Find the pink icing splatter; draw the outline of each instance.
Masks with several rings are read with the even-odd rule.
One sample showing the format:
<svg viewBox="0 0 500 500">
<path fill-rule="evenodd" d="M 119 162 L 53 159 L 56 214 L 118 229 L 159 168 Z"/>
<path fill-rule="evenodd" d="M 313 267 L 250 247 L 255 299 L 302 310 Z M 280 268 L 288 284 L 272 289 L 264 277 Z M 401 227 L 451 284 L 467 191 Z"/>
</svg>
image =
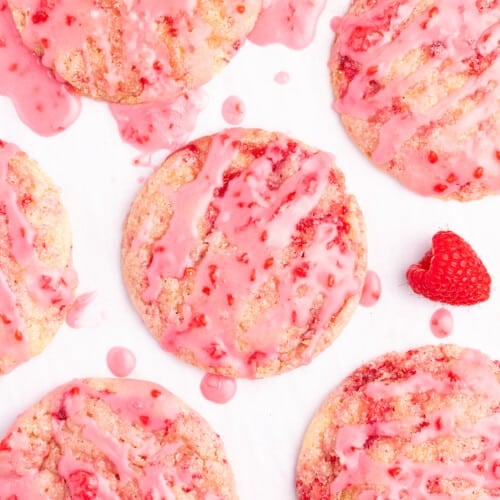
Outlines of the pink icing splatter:
<svg viewBox="0 0 500 500">
<path fill-rule="evenodd" d="M 369 499 L 382 498 L 409 498 L 413 499 L 440 498 L 467 498 L 477 496 L 480 487 L 490 493 L 479 497 L 486 498 L 498 497 L 500 484 L 497 468 L 500 425 L 500 412 L 498 408 L 500 397 L 500 386 L 488 358 L 478 351 L 465 349 L 447 376 L 438 377 L 423 371 L 418 371 L 401 381 L 376 381 L 367 383 L 362 389 L 373 402 L 371 406 L 375 415 L 370 423 L 344 424 L 339 428 L 329 453 L 342 465 L 329 486 L 329 492 L 332 497 L 341 496 L 346 489 L 359 486 L 363 492 L 359 498 Z M 464 424 L 464 407 L 449 406 L 441 408 L 436 404 L 435 411 L 393 420 L 390 412 L 394 411 L 394 399 L 408 394 L 408 402 L 440 395 L 444 398 L 464 394 L 471 397 L 478 396 L 481 408 L 478 416 Z M 474 454 L 451 461 L 439 460 L 439 454 L 434 461 L 429 453 L 427 461 L 413 460 L 416 447 L 421 447 L 427 442 L 446 442 L 450 435 L 469 443 L 478 442 Z M 397 438 L 400 444 L 396 457 L 387 453 L 383 462 L 372 458 L 371 448 L 385 439 Z M 448 495 L 443 484 L 449 481 L 465 483 L 463 496 Z M 377 486 L 377 491 L 368 488 L 370 484 Z M 385 407 L 387 414 L 381 412 Z"/>
<path fill-rule="evenodd" d="M 234 397 L 237 387 L 235 379 L 216 374 L 207 373 L 203 378 L 200 385 L 200 388 L 203 395 L 207 400 L 217 403 L 222 404 L 226 403 Z"/>
<path fill-rule="evenodd" d="M 168 192 L 174 212 L 167 231 L 154 244 L 152 258 L 146 272 L 147 286 L 142 295 L 144 302 L 149 303 L 157 300 L 165 277 L 181 278 L 187 274 L 197 274 L 193 290 L 185 299 L 181 316 L 172 312 L 164 331 L 163 346 L 167 350 L 185 349 L 193 353 L 200 365 L 217 367 L 230 366 L 249 377 L 254 376 L 259 362 L 276 357 L 282 331 L 292 325 L 302 331 L 309 341 L 303 353 L 303 363 L 310 361 L 316 343 L 329 321 L 359 288 L 359 281 L 355 274 L 357 256 L 343 241 L 344 224 L 339 214 L 317 215 L 317 205 L 330 181 L 332 157 L 323 152 L 307 153 L 298 144 L 285 138 L 271 142 L 253 163 L 241 174 L 228 176 L 229 168 L 241 145 L 239 128 L 214 136 L 205 165 L 196 178 L 175 191 Z M 248 326 L 244 336 L 246 347 L 242 350 L 234 334 L 239 328 L 240 315 L 247 302 L 257 295 L 270 278 L 275 285 L 278 299 Z M 202 259 L 194 269 L 192 257 L 199 236 L 198 219 L 209 216 L 211 231 L 203 238 L 208 243 Z M 271 181 L 290 154 L 300 165 L 296 172 L 281 181 Z M 217 250 L 217 240 L 223 234 L 232 245 L 222 253 Z M 299 245 L 285 264 L 281 264 L 285 247 Z M 312 240 L 305 243 L 301 229 L 312 228 Z M 146 240 L 143 234 L 138 241 Z"/>
<path fill-rule="evenodd" d="M 122 139 L 142 152 L 152 152 L 162 149 L 173 150 L 185 143 L 196 125 L 198 115 L 203 105 L 203 95 L 201 90 L 196 90 L 182 95 L 173 101 L 133 105 L 117 104 L 111 104 L 110 109 L 119 129 Z"/>
<path fill-rule="evenodd" d="M 485 186 L 495 192 L 500 191 L 500 154 L 498 148 L 500 122 L 494 115 L 500 104 L 500 11 L 495 2 L 446 0 L 432 3 L 421 13 L 413 14 L 420 0 L 405 0 L 395 3 L 390 0 L 379 0 L 361 13 L 333 19 L 332 25 L 337 34 L 335 49 L 332 53 L 332 65 L 337 68 L 343 82 L 339 89 L 340 96 L 334 108 L 341 113 L 364 121 L 369 120 L 379 131 L 379 139 L 371 155 L 375 163 L 388 166 L 404 185 L 421 194 L 446 196 L 472 184 Z M 417 49 L 422 51 L 420 68 L 410 71 L 411 65 L 400 65 L 396 71 L 394 62 Z M 445 90 L 448 85 L 454 85 L 453 90 Z M 464 106 L 468 98 L 470 109 Z"/>
<path fill-rule="evenodd" d="M 368 270 L 366 274 L 364 285 L 362 291 L 360 300 L 360 304 L 366 307 L 370 307 L 376 304 L 380 298 L 381 292 L 381 283 L 380 278 L 376 272 Z"/>
<path fill-rule="evenodd" d="M 245 106 L 243 101 L 239 97 L 235 96 L 228 96 L 223 103 L 221 111 L 222 115 L 224 119 L 228 124 L 235 125 L 239 125 L 243 121 L 245 113 Z"/>
<path fill-rule="evenodd" d="M 10 11 L 7 7 L 7 0 L 0 0 L 0 95 L 10 98 L 21 120 L 36 133 L 44 136 L 48 136 L 58 133 L 70 126 L 78 118 L 80 111 L 80 102 L 79 98 L 70 93 L 64 84 L 56 80 L 51 72 L 42 65 L 39 59 L 32 51 L 25 47 L 14 24 Z"/>
<path fill-rule="evenodd" d="M 96 292 L 89 292 L 80 295 L 77 297 L 67 312 L 66 319 L 66 323 L 72 328 L 93 328 L 100 325 L 105 315 L 103 311 L 96 308 Z"/>
<path fill-rule="evenodd" d="M 290 76 L 288 72 L 284 71 L 280 71 L 275 75 L 274 80 L 277 83 L 281 85 L 288 84 L 290 80 Z"/>
<path fill-rule="evenodd" d="M 303 49 L 313 41 L 316 31 L 318 20 L 326 4 L 326 0 L 269 0 L 261 12 L 254 28 L 248 38 L 254 43 L 260 45 L 266 45 L 274 43 L 279 43 L 296 50 Z"/>
<path fill-rule="evenodd" d="M 136 363 L 136 358 L 133 352 L 124 347 L 113 347 L 108 351 L 106 360 L 109 369 L 116 377 L 127 377 L 134 370 Z"/>
<path fill-rule="evenodd" d="M 453 317 L 450 311 L 444 308 L 440 308 L 433 313 L 430 322 L 430 327 L 433 335 L 439 338 L 444 338 L 450 335 L 453 329 Z"/>
</svg>

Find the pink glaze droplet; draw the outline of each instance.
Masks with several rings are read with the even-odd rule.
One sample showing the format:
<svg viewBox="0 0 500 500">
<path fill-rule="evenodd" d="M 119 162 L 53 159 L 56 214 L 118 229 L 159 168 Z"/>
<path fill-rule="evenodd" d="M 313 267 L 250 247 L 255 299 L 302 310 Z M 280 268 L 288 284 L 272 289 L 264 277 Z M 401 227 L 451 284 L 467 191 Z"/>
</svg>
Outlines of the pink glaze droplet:
<svg viewBox="0 0 500 500">
<path fill-rule="evenodd" d="M 239 97 L 235 96 L 230 96 L 223 103 L 221 112 L 223 117 L 226 122 L 232 125 L 239 125 L 243 121 L 245 112 L 245 106 L 243 101 Z"/>
<path fill-rule="evenodd" d="M 369 270 L 366 274 L 365 281 L 362 292 L 360 300 L 360 304 L 366 307 L 370 307 L 376 304 L 380 298 L 381 292 L 381 283 L 380 278 L 376 272 Z"/>
<path fill-rule="evenodd" d="M 434 312 L 431 318 L 430 325 L 431 330 L 434 336 L 440 338 L 444 338 L 450 335 L 453 329 L 453 317 L 450 311 L 444 308 L 440 308 Z"/>
<path fill-rule="evenodd" d="M 42 65 L 38 57 L 23 44 L 13 21 L 12 16 L 5 0 L 0 0 L 0 95 L 10 98 L 20 119 L 35 132 L 43 136 L 50 136 L 62 131 L 71 125 L 78 118 L 80 111 L 80 99 L 69 91 L 66 85 L 56 80 L 51 72 Z"/>
<path fill-rule="evenodd" d="M 113 374 L 118 377 L 125 377 L 129 375 L 134 370 L 136 363 L 136 359 L 134 353 L 128 349 L 124 347 L 114 347 L 109 350 L 107 357 L 107 361 L 108 367 Z"/>
<path fill-rule="evenodd" d="M 203 378 L 200 385 L 201 392 L 206 399 L 213 402 L 221 404 L 226 403 L 233 398 L 236 392 L 236 388 L 237 388 L 235 379 L 216 374 L 207 373 Z"/>
<path fill-rule="evenodd" d="M 288 72 L 284 71 L 280 71 L 275 75 L 274 80 L 277 83 L 283 85 L 289 83 L 290 79 L 290 76 Z"/>
<path fill-rule="evenodd" d="M 156 151 L 161 149 L 174 150 L 185 143 L 196 125 L 198 115 L 202 108 L 203 94 L 198 90 L 185 94 L 170 102 L 157 102 L 137 105 L 115 104 L 110 105 L 111 112 L 118 125 L 121 137 L 127 143 L 144 153 Z"/>
<path fill-rule="evenodd" d="M 79 295 L 67 312 L 66 323 L 72 328 L 91 328 L 97 326 L 102 319 L 102 313 L 98 313 L 99 317 L 96 317 L 95 311 L 91 311 L 90 307 L 93 303 L 96 296 L 95 292 L 90 292 Z"/>
<path fill-rule="evenodd" d="M 274 43 L 280 43 L 292 49 L 300 50 L 306 47 L 313 41 L 316 31 L 318 20 L 325 6 L 326 0 L 269 0 L 261 12 L 254 28 L 248 38 L 254 43 L 258 45 L 266 45 Z"/>
</svg>

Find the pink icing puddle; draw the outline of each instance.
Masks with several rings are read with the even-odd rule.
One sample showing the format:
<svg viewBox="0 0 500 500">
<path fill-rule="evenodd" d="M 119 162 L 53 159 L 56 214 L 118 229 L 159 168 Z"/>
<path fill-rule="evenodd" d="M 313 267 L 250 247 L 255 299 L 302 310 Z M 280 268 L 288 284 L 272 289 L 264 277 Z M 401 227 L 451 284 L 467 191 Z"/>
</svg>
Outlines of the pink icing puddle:
<svg viewBox="0 0 500 500">
<path fill-rule="evenodd" d="M 104 318 L 104 313 L 102 310 L 98 310 L 96 300 L 96 292 L 88 292 L 77 297 L 69 309 L 66 316 L 66 323 L 72 328 L 93 328 L 99 325 Z"/>
<path fill-rule="evenodd" d="M 224 119 L 228 124 L 234 125 L 239 125 L 243 121 L 245 112 L 245 106 L 243 101 L 239 97 L 235 96 L 229 96 L 223 103 L 221 112 Z"/>
<path fill-rule="evenodd" d="M 196 90 L 185 94 L 170 102 L 159 102 L 144 104 L 129 105 L 123 104 L 110 104 L 109 107 L 116 122 L 123 140 L 143 152 L 152 152 L 160 149 L 173 150 L 184 144 L 195 127 L 198 115 L 203 106 L 203 95 L 201 90 Z"/>
<path fill-rule="evenodd" d="M 277 83 L 283 85 L 289 83 L 290 79 L 290 74 L 285 71 L 280 71 L 275 75 L 274 80 Z"/>
<path fill-rule="evenodd" d="M 366 274 L 365 280 L 361 295 L 360 302 L 361 306 L 370 307 L 376 304 L 380 298 L 381 292 L 381 283 L 380 278 L 376 272 L 369 270 Z"/>
<path fill-rule="evenodd" d="M 419 14 L 414 13 L 421 0 L 406 0 L 399 2 L 380 0 L 359 14 L 333 19 L 332 26 L 338 35 L 331 62 L 338 68 L 341 83 L 339 90 L 340 97 L 333 106 L 339 112 L 367 122 L 379 132 L 378 142 L 371 155 L 375 163 L 388 166 L 407 187 L 423 195 L 440 194 L 447 195 L 471 183 L 474 187 L 480 183 L 495 192 L 500 191 L 500 153 L 498 142 L 500 121 L 494 116 L 499 107 L 500 91 L 500 11 L 496 0 L 461 1 L 447 0 L 433 3 Z M 418 48 L 422 64 L 418 69 L 410 71 L 411 65 L 396 65 L 407 53 L 413 62 Z M 414 147 L 421 142 L 426 147 Z"/>
<path fill-rule="evenodd" d="M 136 365 L 136 358 L 133 352 L 128 349 L 124 347 L 112 347 L 108 352 L 106 360 L 109 369 L 115 376 L 120 377 L 125 377 L 131 374 L 134 369 Z"/>
<path fill-rule="evenodd" d="M 21 120 L 35 132 L 43 136 L 53 135 L 69 127 L 77 118 L 80 112 L 80 99 L 71 93 L 63 83 L 57 81 L 49 70 L 42 65 L 38 57 L 30 50 L 23 45 L 5 0 L 0 0 L 0 95 L 10 98 Z"/>
<path fill-rule="evenodd" d="M 431 318 L 430 323 L 430 327 L 433 335 L 439 338 L 443 338 L 449 336 L 453 329 L 453 317 L 450 311 L 444 308 L 440 308 L 434 312 Z"/>
<path fill-rule="evenodd" d="M 204 376 L 200 384 L 200 388 L 203 395 L 207 400 L 221 404 L 226 403 L 234 397 L 237 387 L 235 378 L 229 378 L 218 374 L 206 373 Z"/>
<path fill-rule="evenodd" d="M 248 37 L 252 42 L 258 45 L 266 45 L 274 43 L 279 43 L 296 50 L 302 49 L 308 46 L 312 41 L 315 35 L 318 20 L 325 6 L 326 0 L 269 0 L 260 14 L 253 30 Z"/>
</svg>

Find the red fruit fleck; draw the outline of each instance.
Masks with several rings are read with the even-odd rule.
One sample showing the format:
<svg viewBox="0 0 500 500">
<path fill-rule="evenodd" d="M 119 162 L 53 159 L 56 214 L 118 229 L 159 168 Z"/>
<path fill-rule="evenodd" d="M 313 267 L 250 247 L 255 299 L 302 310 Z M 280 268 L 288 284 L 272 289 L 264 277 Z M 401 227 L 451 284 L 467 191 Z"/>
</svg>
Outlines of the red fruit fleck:
<svg viewBox="0 0 500 500">
<path fill-rule="evenodd" d="M 335 283 L 335 279 L 334 275 L 330 274 L 329 273 L 327 280 L 327 285 L 330 289 L 331 288 L 333 287 Z"/>
<path fill-rule="evenodd" d="M 209 296 L 211 292 L 211 289 L 208 287 L 206 286 L 202 288 L 202 292 L 206 295 Z"/>
<path fill-rule="evenodd" d="M 247 365 L 258 365 L 260 361 L 264 361 L 267 357 L 268 356 L 264 353 L 260 351 L 255 351 L 248 357 L 247 361 Z"/>
<path fill-rule="evenodd" d="M 491 278 L 483 263 L 468 243 L 464 241 L 461 237 L 450 231 L 440 231 L 433 236 L 432 247 L 418 264 L 411 265 L 406 274 L 409 284 L 415 293 L 420 294 L 431 300 L 454 305 L 470 305 L 487 300 L 490 294 Z"/>
<path fill-rule="evenodd" d="M 482 177 L 484 173 L 484 171 L 483 167 L 478 166 L 474 171 L 473 176 L 478 179 Z"/>
<path fill-rule="evenodd" d="M 338 67 L 340 72 L 341 71 L 348 82 L 352 81 L 357 74 L 359 73 L 360 67 L 359 63 L 355 61 L 349 56 L 345 55 L 340 55 L 339 59 Z"/>
<path fill-rule="evenodd" d="M 443 193 L 449 187 L 444 184 L 439 183 L 435 185 L 434 184 L 433 191 L 437 193 Z"/>
<path fill-rule="evenodd" d="M 161 395 L 161 391 L 160 391 L 156 389 L 152 389 L 151 391 L 151 395 L 153 398 L 157 398 Z"/>
<path fill-rule="evenodd" d="M 241 14 L 243 14 L 245 11 L 246 10 L 244 5 L 239 5 L 236 7 L 236 11 Z"/>
<path fill-rule="evenodd" d="M 350 47 L 356 52 L 363 52 L 367 50 L 378 43 L 383 37 L 383 33 L 377 29 L 373 27 L 363 26 L 357 26 L 352 32 L 347 42 Z"/>
<path fill-rule="evenodd" d="M 156 60 L 155 60 L 152 65 L 154 70 L 157 71 L 161 71 L 163 67 L 160 61 Z"/>
<path fill-rule="evenodd" d="M 45 49 L 48 49 L 50 45 L 50 43 L 49 39 L 45 38 L 41 38 L 40 41 L 42 45 Z"/>
<path fill-rule="evenodd" d="M 139 415 L 139 420 L 140 420 L 142 424 L 146 426 L 147 425 L 150 423 L 150 417 L 146 415 L 141 415 L 140 417 Z"/>
<path fill-rule="evenodd" d="M 11 320 L 4 314 L 0 314 L 0 319 L 4 325 L 5 323 L 6 325 L 11 324 Z"/>
<path fill-rule="evenodd" d="M 76 17 L 72 15 L 67 15 L 66 18 L 66 23 L 69 27 L 70 26 L 76 21 Z"/>
<path fill-rule="evenodd" d="M 308 263 L 302 263 L 294 268 L 293 271 L 294 276 L 298 278 L 303 278 L 307 277 L 309 267 Z"/>
<path fill-rule="evenodd" d="M 53 414 L 54 417 L 58 420 L 62 421 L 67 419 L 67 413 L 64 407 L 62 406 L 61 406 L 58 411 Z"/>
<path fill-rule="evenodd" d="M 481 12 L 484 10 L 492 9 L 498 5 L 498 0 L 476 0 L 476 6 L 479 12 Z"/>
<path fill-rule="evenodd" d="M 369 76 L 371 76 L 377 73 L 378 69 L 378 66 L 371 66 L 367 68 L 366 73 Z"/>
<path fill-rule="evenodd" d="M 496 159 L 500 161 L 500 150 L 496 150 L 495 153 Z"/>
<path fill-rule="evenodd" d="M 18 330 L 17 329 L 14 335 L 15 339 L 18 341 L 22 341 L 23 339 L 23 334 Z"/>
<path fill-rule="evenodd" d="M 98 488 L 99 488 L 97 476 L 94 473 L 82 470 L 78 470 L 71 473 L 66 481 L 69 489 L 71 498 L 74 500 L 91 500 L 97 498 Z"/>
<path fill-rule="evenodd" d="M 441 53 L 445 48 L 446 47 L 443 41 L 433 41 L 430 45 L 424 47 L 429 57 L 435 57 L 441 54 Z"/>
<path fill-rule="evenodd" d="M 80 389 L 78 387 L 74 387 L 69 391 L 70 395 L 74 396 L 79 394 L 80 393 Z"/>
<path fill-rule="evenodd" d="M 34 25 L 35 24 L 39 24 L 44 23 L 48 20 L 48 16 L 47 12 L 42 10 L 38 10 L 33 14 L 31 19 Z"/>
<path fill-rule="evenodd" d="M 274 265 L 274 259 L 273 257 L 269 257 L 264 263 L 264 269 L 268 269 Z"/>
<path fill-rule="evenodd" d="M 215 287 L 217 276 L 217 266 L 212 264 L 213 265 L 209 265 L 209 278 L 213 286 L 214 285 Z"/>
<path fill-rule="evenodd" d="M 193 316 L 193 317 L 190 323 L 190 327 L 193 328 L 205 327 L 207 324 L 207 319 L 205 315 L 206 314 L 200 314 Z"/>
<path fill-rule="evenodd" d="M 255 281 L 256 277 L 256 270 L 254 269 L 253 268 L 250 274 L 250 278 L 249 278 L 251 282 Z"/>
<path fill-rule="evenodd" d="M 260 237 L 261 241 L 266 241 L 268 237 L 268 234 L 266 230 L 265 230 L 260 234 L 262 235 Z"/>
<path fill-rule="evenodd" d="M 373 79 L 369 80 L 368 85 L 365 91 L 363 96 L 364 98 L 369 97 L 371 97 L 375 95 L 382 89 L 382 85 L 376 80 Z"/>
<path fill-rule="evenodd" d="M 454 173 L 450 173 L 447 178 L 446 180 L 448 183 L 452 183 L 456 181 L 456 179 L 457 179 L 455 174 Z"/>
<path fill-rule="evenodd" d="M 395 478 L 396 477 L 401 473 L 401 468 L 397 466 L 396 466 L 388 469 L 388 471 L 389 475 Z"/>
<path fill-rule="evenodd" d="M 229 306 L 232 306 L 234 302 L 234 298 L 232 294 L 227 294 L 227 302 Z"/>
<path fill-rule="evenodd" d="M 205 349 L 208 354 L 211 358 L 215 360 L 219 360 L 220 359 L 226 355 L 226 351 L 217 343 L 215 342 L 211 342 Z"/>
<path fill-rule="evenodd" d="M 431 150 L 428 154 L 428 160 L 429 162 L 434 164 L 435 163 L 438 161 L 438 156 L 435 151 Z"/>
<path fill-rule="evenodd" d="M 0 451 L 10 451 L 11 449 L 11 448 L 8 444 L 8 440 L 10 436 L 9 434 L 4 440 L 0 441 Z"/>
</svg>

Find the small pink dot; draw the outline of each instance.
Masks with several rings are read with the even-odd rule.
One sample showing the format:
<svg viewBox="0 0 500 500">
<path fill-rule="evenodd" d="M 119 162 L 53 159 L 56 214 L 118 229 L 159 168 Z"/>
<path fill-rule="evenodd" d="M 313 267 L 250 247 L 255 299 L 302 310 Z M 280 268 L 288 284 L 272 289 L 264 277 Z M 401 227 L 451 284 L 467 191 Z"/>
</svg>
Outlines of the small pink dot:
<svg viewBox="0 0 500 500">
<path fill-rule="evenodd" d="M 431 331 L 435 337 L 442 338 L 446 337 L 450 335 L 453 329 L 453 317 L 450 311 L 444 308 L 440 308 L 434 312 L 431 318 L 430 325 Z"/>
<path fill-rule="evenodd" d="M 235 379 L 216 374 L 206 373 L 200 384 L 200 388 L 203 395 L 207 400 L 221 404 L 225 403 L 232 399 L 236 392 L 236 383 Z"/>
<path fill-rule="evenodd" d="M 277 83 L 282 85 L 285 84 L 289 83 L 290 79 L 290 74 L 284 71 L 280 71 L 275 75 L 274 80 Z"/>
<path fill-rule="evenodd" d="M 370 307 L 376 304 L 380 298 L 381 292 L 381 282 L 379 277 L 377 273 L 373 271 L 369 270 L 366 274 L 365 280 L 360 300 L 360 304 L 366 307 Z"/>
<path fill-rule="evenodd" d="M 136 359 L 134 353 L 125 347 L 121 347 L 117 346 L 112 348 L 108 351 L 107 358 L 107 363 L 108 367 L 113 374 L 118 377 L 125 377 L 129 375 L 134 370 L 136 363 Z"/>
</svg>

